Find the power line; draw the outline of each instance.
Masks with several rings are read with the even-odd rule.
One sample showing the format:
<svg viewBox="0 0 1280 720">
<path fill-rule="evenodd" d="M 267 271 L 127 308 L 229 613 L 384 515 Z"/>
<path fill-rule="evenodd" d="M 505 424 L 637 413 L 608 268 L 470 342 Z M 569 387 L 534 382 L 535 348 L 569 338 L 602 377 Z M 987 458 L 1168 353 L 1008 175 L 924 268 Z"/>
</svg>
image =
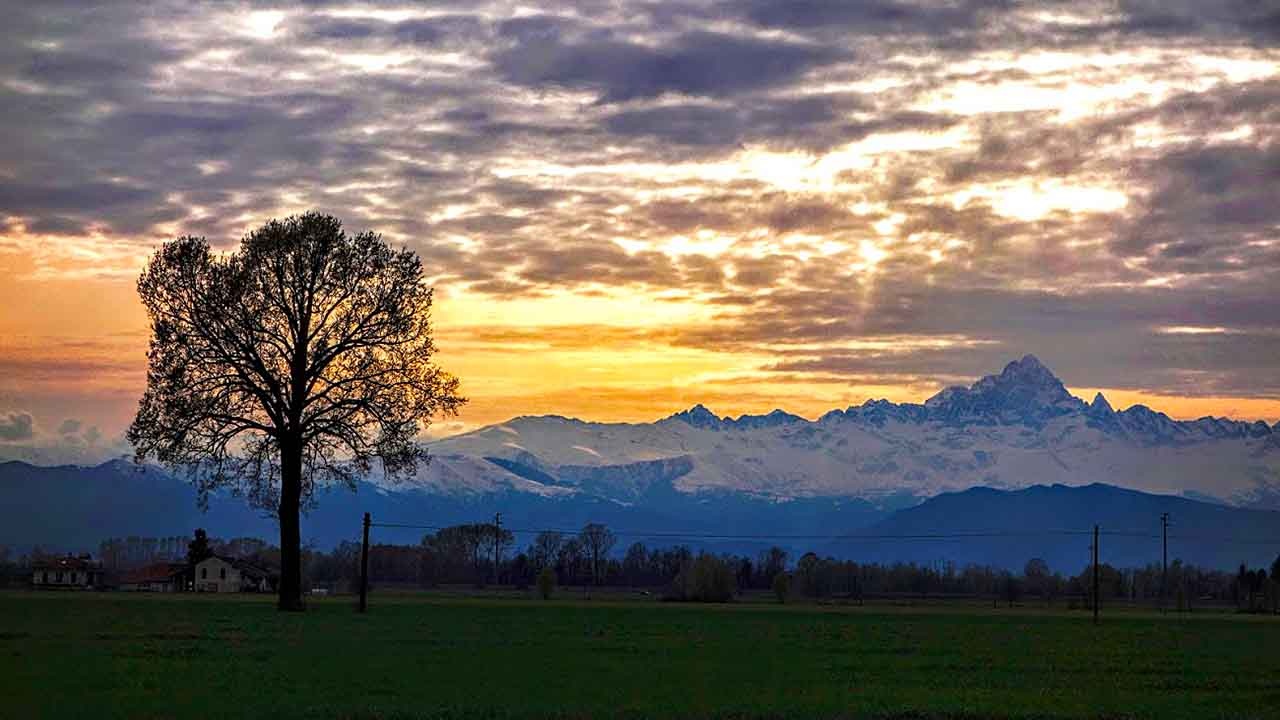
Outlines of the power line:
<svg viewBox="0 0 1280 720">
<path fill-rule="evenodd" d="M 1023 537 L 1053 535 L 1087 535 L 1090 531 L 1054 530 L 1032 531 L 969 531 L 945 533 L 889 534 L 861 534 L 821 535 L 813 534 L 791 535 L 741 534 L 692 532 L 631 530 L 612 530 L 615 536 L 704 539 L 761 540 L 833 540 L 944 539 L 993 537 Z M 399 523 L 373 523 L 374 527 L 432 530 L 441 530 L 451 526 Z M 571 535 L 578 533 L 578 529 L 550 528 L 506 528 L 513 533 L 531 533 L 552 532 Z"/>
<path fill-rule="evenodd" d="M 699 531 L 641 530 L 612 530 L 614 536 L 627 537 L 665 539 L 763 541 L 849 541 L 908 540 L 949 540 L 995 538 L 1092 536 L 1093 530 L 1051 529 L 1027 531 L 990 530 L 960 531 L 941 533 L 869 534 L 757 534 L 711 533 Z M 1280 540 L 1250 539 L 1203 535 L 1171 535 L 1167 538 L 1177 540 L 1196 540 L 1235 544 L 1270 545 L 1280 544 Z M 440 531 L 456 525 L 448 525 L 394 522 L 373 522 L 370 527 Z M 1142 539 L 1163 539 L 1165 534 L 1134 530 L 1099 530 L 1100 536 Z M 547 532 L 576 536 L 580 529 L 547 527 L 539 528 L 522 528 L 508 527 L 504 529 L 514 534 L 535 534 Z"/>
<path fill-rule="evenodd" d="M 1273 546 L 1280 545 L 1280 540 L 1245 539 L 1225 538 L 1216 536 L 1202 535 L 1171 535 L 1167 537 L 1177 540 L 1194 540 L 1227 543 L 1228 544 L 1257 545 L 1269 545 Z"/>
</svg>

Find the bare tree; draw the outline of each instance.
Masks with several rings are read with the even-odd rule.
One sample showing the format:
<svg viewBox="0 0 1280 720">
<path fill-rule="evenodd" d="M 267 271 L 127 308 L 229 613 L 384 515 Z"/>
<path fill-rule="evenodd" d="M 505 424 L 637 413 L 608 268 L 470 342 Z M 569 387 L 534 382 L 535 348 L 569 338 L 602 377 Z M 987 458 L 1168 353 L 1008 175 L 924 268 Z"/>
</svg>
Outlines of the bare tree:
<svg viewBox="0 0 1280 720">
<path fill-rule="evenodd" d="M 203 238 L 183 237 L 165 244 L 150 260 L 138 282 L 138 292 L 152 322 L 147 387 L 128 435 L 140 462 L 149 457 L 188 473 L 206 504 L 209 492 L 223 487 L 278 515 L 281 537 L 281 576 L 279 609 L 302 610 L 300 512 L 311 503 L 315 486 L 339 482 L 353 488 L 377 460 L 389 478 L 408 477 L 427 453 L 413 439 L 437 413 L 453 414 L 465 400 L 458 395 L 458 380 L 432 364 L 431 289 L 426 284 L 420 259 L 410 250 L 393 250 L 374 232 L 347 237 L 337 219 L 315 212 L 268 223 L 245 237 L 236 253 L 216 254 Z"/>
<path fill-rule="evenodd" d="M 590 523 L 580 531 L 579 540 L 586 553 L 590 566 L 593 584 L 599 585 L 608 554 L 616 542 L 616 537 L 604 524 Z"/>
<path fill-rule="evenodd" d="M 556 555 L 556 565 L 563 579 L 565 584 L 575 584 L 579 576 L 583 559 L 583 548 L 578 538 L 570 537 L 561 544 Z"/>
<path fill-rule="evenodd" d="M 554 566 L 564 540 L 562 533 L 551 531 L 543 531 L 538 533 L 529 549 L 529 554 L 535 567 L 539 569 L 550 566 Z"/>
</svg>

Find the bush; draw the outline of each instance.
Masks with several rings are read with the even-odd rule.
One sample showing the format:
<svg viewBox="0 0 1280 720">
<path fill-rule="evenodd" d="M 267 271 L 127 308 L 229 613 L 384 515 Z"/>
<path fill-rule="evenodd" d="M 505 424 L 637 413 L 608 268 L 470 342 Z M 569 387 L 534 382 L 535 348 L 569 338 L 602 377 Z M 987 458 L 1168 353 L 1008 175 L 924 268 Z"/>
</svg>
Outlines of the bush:
<svg viewBox="0 0 1280 720">
<path fill-rule="evenodd" d="M 790 576 L 784 572 L 780 572 L 774 575 L 771 585 L 775 597 L 779 603 L 785 603 L 790 591 Z"/>
<path fill-rule="evenodd" d="M 544 600 L 550 599 L 555 588 L 557 579 L 554 569 L 548 566 L 543 568 L 537 577 L 536 581 L 538 594 Z"/>
</svg>

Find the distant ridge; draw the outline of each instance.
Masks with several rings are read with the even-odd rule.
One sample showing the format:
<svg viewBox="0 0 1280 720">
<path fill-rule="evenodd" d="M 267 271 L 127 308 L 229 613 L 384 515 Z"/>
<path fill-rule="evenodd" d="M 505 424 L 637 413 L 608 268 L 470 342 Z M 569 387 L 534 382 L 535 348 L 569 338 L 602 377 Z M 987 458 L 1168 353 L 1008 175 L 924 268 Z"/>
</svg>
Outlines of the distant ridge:
<svg viewBox="0 0 1280 720">
<path fill-rule="evenodd" d="M 572 529 L 589 522 L 603 522 L 622 534 L 617 552 L 638 541 L 655 547 L 677 544 L 752 555 L 774 544 L 787 548 L 795 559 L 808 550 L 860 561 L 977 564 L 1019 569 L 1030 557 L 1044 558 L 1053 569 L 1074 574 L 1082 568 L 1089 538 L 1055 531 L 1087 531 L 1095 523 L 1103 526 L 1103 561 L 1122 568 L 1144 565 L 1158 558 L 1159 513 L 1172 513 L 1171 558 L 1229 570 L 1242 562 L 1267 566 L 1280 552 L 1280 512 L 1249 510 L 1095 484 L 1079 487 L 1037 486 L 1015 491 L 980 488 L 942 494 L 913 507 L 894 510 L 860 501 L 813 499 L 776 503 L 729 494 L 684 495 L 659 482 L 634 495 L 632 503 L 612 502 L 586 492 L 551 497 L 512 492 L 466 497 L 434 495 L 413 487 L 385 488 L 363 483 L 356 494 L 339 488 L 322 494 L 318 508 L 303 519 L 303 536 L 308 542 L 324 549 L 358 537 L 360 515 L 367 510 L 378 520 L 444 525 L 482 520 L 497 510 L 518 530 L 545 528 Z M 37 545 L 52 551 L 94 551 L 108 537 L 184 535 L 201 526 L 217 537 L 255 536 L 270 540 L 278 533 L 274 523 L 234 498 L 213 496 L 207 514 L 196 510 L 194 491 L 186 483 L 154 468 L 114 462 L 92 467 L 41 468 L 17 462 L 0 464 L 0 544 L 23 551 Z M 425 530 L 380 530 L 374 541 L 416 545 Z M 1010 536 L 924 539 L 929 536 L 977 531 Z M 533 540 L 528 532 L 517 535 L 517 551 Z"/>
<path fill-rule="evenodd" d="M 1280 512 L 1234 508 L 1173 496 L 1149 494 L 1097 483 L 1078 487 L 1038 485 L 1011 492 L 982 487 L 938 495 L 912 508 L 900 510 L 886 519 L 829 546 L 831 553 L 889 561 L 932 562 L 943 558 L 962 566 L 967 563 L 992 564 L 1016 570 L 1034 556 L 1045 560 L 1055 569 L 1076 573 L 1087 564 L 1088 535 L 1071 535 L 1071 531 L 1089 531 L 1095 524 L 1101 528 L 1101 560 L 1118 567 L 1137 567 L 1160 561 L 1160 514 L 1167 512 L 1173 517 L 1168 558 L 1207 567 L 1231 569 L 1242 563 L 1267 566 L 1280 555 Z M 895 544 L 859 541 L 858 536 L 970 533 L 977 531 L 997 535 L 932 541 L 906 541 Z"/>
</svg>

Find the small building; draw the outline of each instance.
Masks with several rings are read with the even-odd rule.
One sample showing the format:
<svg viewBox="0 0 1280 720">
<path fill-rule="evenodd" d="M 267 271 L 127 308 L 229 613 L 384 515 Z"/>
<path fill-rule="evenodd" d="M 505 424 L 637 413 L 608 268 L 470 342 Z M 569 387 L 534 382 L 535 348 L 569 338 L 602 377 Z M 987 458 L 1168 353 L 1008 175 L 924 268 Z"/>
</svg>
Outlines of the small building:
<svg viewBox="0 0 1280 720">
<path fill-rule="evenodd" d="M 120 578 L 119 589 L 123 591 L 158 592 L 180 592 L 187 589 L 188 566 L 184 563 L 155 563 L 126 573 Z"/>
<path fill-rule="evenodd" d="M 41 560 L 32 563 L 32 586 L 36 589 L 93 589 L 100 586 L 103 580 L 103 570 L 101 564 L 93 561 L 90 555 L 84 554 L 77 557 L 69 554 L 64 557 Z"/>
<path fill-rule="evenodd" d="M 227 556 L 214 555 L 198 563 L 194 569 L 194 589 L 198 592 L 266 592 L 272 589 L 272 574 L 266 570 L 239 559 Z"/>
</svg>

